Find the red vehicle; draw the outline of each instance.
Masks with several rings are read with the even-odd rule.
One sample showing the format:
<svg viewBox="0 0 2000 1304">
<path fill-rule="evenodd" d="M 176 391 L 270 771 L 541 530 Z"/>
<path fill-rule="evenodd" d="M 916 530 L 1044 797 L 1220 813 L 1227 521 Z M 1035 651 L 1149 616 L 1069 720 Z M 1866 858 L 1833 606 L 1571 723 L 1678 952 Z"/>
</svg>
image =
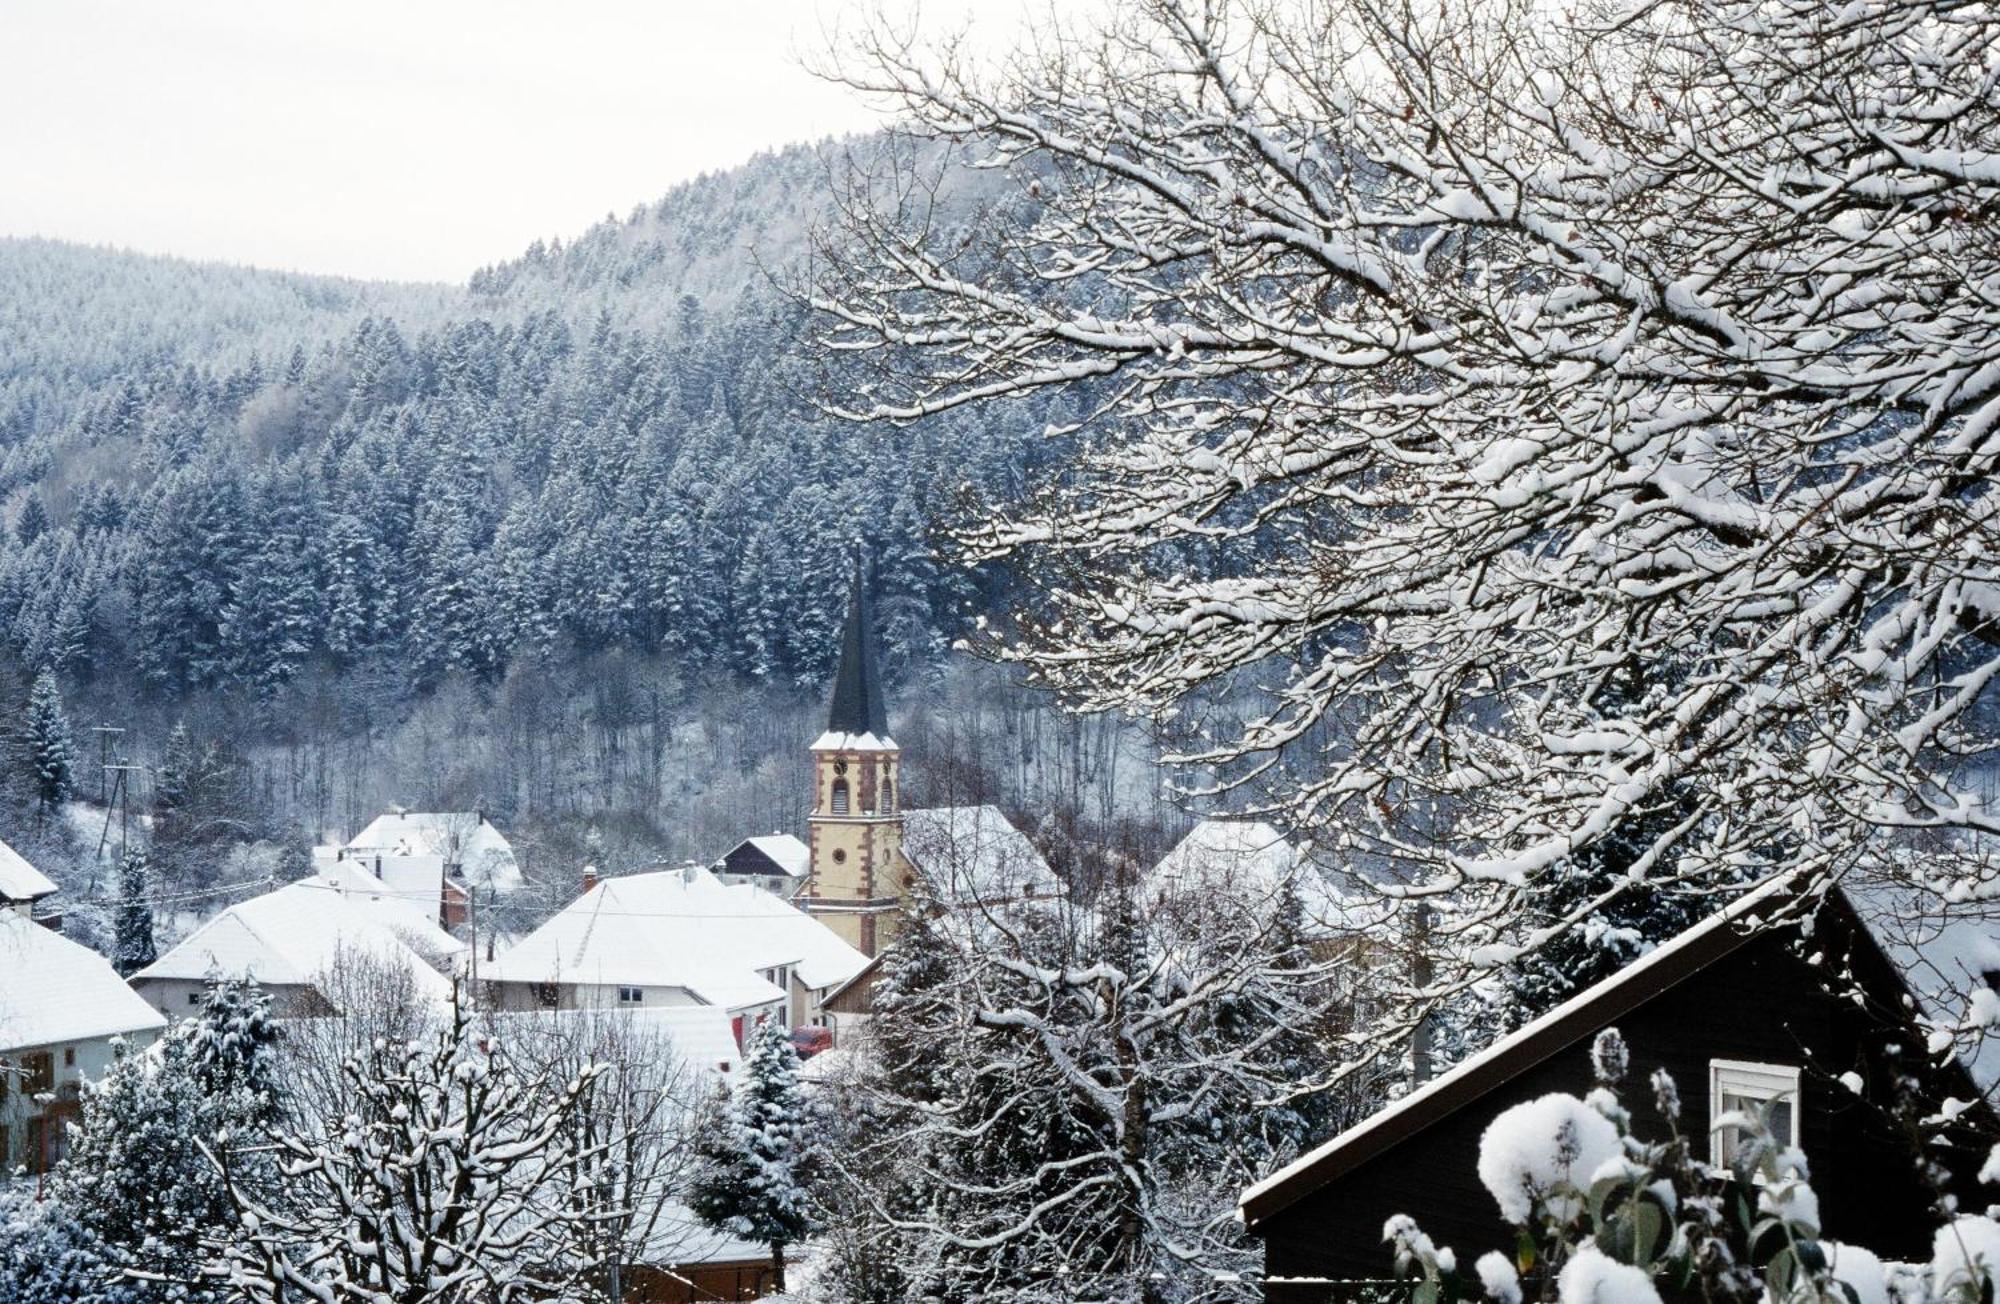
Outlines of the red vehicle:
<svg viewBox="0 0 2000 1304">
<path fill-rule="evenodd" d="M 805 1060 L 833 1046 L 832 1028 L 810 1026 L 794 1028 L 790 1034 L 791 1042 L 800 1059 Z"/>
</svg>

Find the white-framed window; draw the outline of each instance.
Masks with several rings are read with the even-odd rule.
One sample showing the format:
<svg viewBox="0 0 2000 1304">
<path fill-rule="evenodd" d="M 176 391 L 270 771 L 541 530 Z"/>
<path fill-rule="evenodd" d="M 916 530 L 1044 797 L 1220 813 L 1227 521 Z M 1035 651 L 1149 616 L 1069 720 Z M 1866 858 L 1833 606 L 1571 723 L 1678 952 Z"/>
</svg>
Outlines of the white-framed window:
<svg viewBox="0 0 2000 1304">
<path fill-rule="evenodd" d="M 620 1004 L 642 1004 L 644 999 L 643 988 L 635 986 L 619 986 L 617 999 Z"/>
<path fill-rule="evenodd" d="M 1717 1058 L 1709 1063 L 1709 1110 L 1712 1162 L 1726 1164 L 1739 1142 L 1739 1129 L 1733 1126 L 1718 1126 L 1718 1121 L 1732 1114 L 1750 1114 L 1766 1118 L 1775 1142 L 1781 1146 L 1799 1145 L 1800 1071 L 1797 1067 Z"/>
</svg>

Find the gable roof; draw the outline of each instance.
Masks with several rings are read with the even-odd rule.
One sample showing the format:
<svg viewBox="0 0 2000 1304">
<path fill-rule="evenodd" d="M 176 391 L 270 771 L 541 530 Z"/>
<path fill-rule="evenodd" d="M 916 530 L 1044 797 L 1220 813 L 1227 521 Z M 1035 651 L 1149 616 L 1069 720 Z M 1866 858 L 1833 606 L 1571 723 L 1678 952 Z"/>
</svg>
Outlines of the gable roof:
<svg viewBox="0 0 2000 1304">
<path fill-rule="evenodd" d="M 57 886 L 4 841 L 0 841 L 0 899 L 19 901 L 31 901 L 57 892 Z"/>
<path fill-rule="evenodd" d="M 1826 905 L 1841 911 L 1855 924 L 1854 937 L 1881 950 L 1885 962 L 1908 983 L 1904 961 L 1883 941 L 1879 924 L 1836 886 L 1816 901 L 1800 896 L 1794 874 L 1774 878 L 1601 981 L 1242 1191 L 1238 1211 L 1249 1228 L 1486 1095 L 1493 1087 L 1570 1048 L 1674 986 L 1731 955 L 1776 924 Z M 1982 1066 L 1965 1062 L 1966 1069 L 1978 1076 Z M 2000 1080 L 1981 1076 L 1982 1086 Z"/>
<path fill-rule="evenodd" d="M 307 881 L 323 883 L 391 929 L 421 955 L 434 960 L 466 953 L 470 945 L 440 927 L 435 895 L 414 897 L 394 888 L 374 874 L 357 859 L 328 859 L 317 862 L 317 873 Z"/>
<path fill-rule="evenodd" d="M 105 959 L 93 951 L 17 913 L 0 911 L 0 1049 L 19 1049 L 130 1033 L 154 1031 L 164 1026 L 165 1019 L 126 984 Z"/>
<path fill-rule="evenodd" d="M 1147 885 L 1173 895 L 1193 894 L 1223 898 L 1254 910 L 1261 905 L 1274 905 L 1285 886 L 1293 888 L 1307 933 L 1349 932 L 1378 923 L 1384 901 L 1378 894 L 1352 895 L 1343 892 L 1307 856 L 1305 847 L 1291 843 L 1267 821 L 1210 817 L 1195 825 L 1146 875 Z"/>
<path fill-rule="evenodd" d="M 901 844 L 902 855 L 942 901 L 953 904 L 993 903 L 1062 894 L 1064 887 L 1035 846 L 993 805 L 926 808 L 905 812 Z"/>
<path fill-rule="evenodd" d="M 420 812 L 394 811 L 378 816 L 345 845 L 350 852 L 380 854 L 384 856 L 457 858 L 462 863 L 457 866 L 469 882 L 503 892 L 511 890 L 522 882 L 518 864 L 509 840 L 479 812 Z"/>
<path fill-rule="evenodd" d="M 134 983 L 150 979 L 205 980 L 212 971 L 234 977 L 251 976 L 264 985 L 304 986 L 312 984 L 344 955 L 361 955 L 392 966 L 408 966 L 420 995 L 442 1003 L 450 1000 L 451 984 L 371 910 L 351 901 L 333 884 L 323 879 L 305 879 L 227 908 L 131 978 Z"/>
<path fill-rule="evenodd" d="M 806 843 L 791 834 L 774 833 L 744 839 L 724 855 L 719 865 L 731 873 L 769 872 L 793 878 L 804 878 L 809 871 L 810 851 Z M 747 850 L 751 855 L 739 858 L 738 853 Z M 745 859 L 763 864 L 744 864 Z M 766 871 L 761 865 L 769 865 Z"/>
<path fill-rule="evenodd" d="M 832 987 L 862 969 L 869 959 L 821 923 L 774 894 L 752 885 L 724 885 L 703 867 L 606 878 L 493 961 L 482 965 L 482 976 L 490 981 L 679 987 L 710 1003 L 736 1009 L 777 1002 L 786 994 L 757 972 L 789 964 L 808 988 Z"/>
</svg>

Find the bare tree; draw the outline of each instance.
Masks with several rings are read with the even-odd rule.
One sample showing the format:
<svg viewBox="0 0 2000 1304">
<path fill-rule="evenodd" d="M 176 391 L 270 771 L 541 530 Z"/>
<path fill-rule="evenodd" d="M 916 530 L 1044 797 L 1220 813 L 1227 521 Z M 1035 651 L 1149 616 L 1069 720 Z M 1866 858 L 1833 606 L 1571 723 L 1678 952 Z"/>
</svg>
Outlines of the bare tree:
<svg viewBox="0 0 2000 1304">
<path fill-rule="evenodd" d="M 271 1141 L 285 1180 L 279 1194 L 263 1198 L 237 1181 L 242 1153 L 231 1146 L 199 1142 L 216 1159 L 234 1204 L 237 1222 L 226 1243 L 216 1244 L 217 1266 L 232 1289 L 251 1301 L 316 1300 L 421 1304 L 476 1298 L 497 1301 L 579 1297 L 596 1266 L 590 1256 L 594 1211 L 575 1197 L 607 1141 L 592 1141 L 575 1128 L 602 1075 L 594 1062 L 567 1077 L 517 1061 L 498 1038 L 477 1035 L 465 1008 L 455 1003 L 446 1027 L 405 1041 L 377 1040 L 342 1066 L 349 1097 L 336 1111 L 281 1130 Z"/>
<path fill-rule="evenodd" d="M 1900 870 L 1937 898 L 1984 891 L 1994 869 L 1975 837 L 2000 829 L 1969 775 L 1993 759 L 1992 683 L 2000 668 L 1995 469 L 2000 455 L 2000 265 L 1995 262 L 2000 108 L 1988 90 L 2000 29 L 1977 3 L 1729 0 L 1422 6 L 1394 0 L 1144 0 L 1096 31 L 1047 31 L 1029 52 L 981 69 L 958 42 L 921 43 L 881 22 L 858 32 L 835 74 L 900 111 L 915 134 L 1015 186 L 970 222 L 922 169 L 937 148 L 857 183 L 809 293 L 831 348 L 882 363 L 847 415 L 890 422 L 1062 388 L 1075 394 L 1074 461 L 1021 501 L 990 506 L 962 535 L 972 556 L 1004 559 L 1041 590 L 1000 649 L 1081 709 L 1172 716 L 1222 689 L 1260 683 L 1258 709 L 1177 751 L 1189 773 L 1253 789 L 1333 854 L 1377 859 L 1398 894 L 1440 897 L 1440 965 L 1410 1012 L 1591 915 L 1595 896 L 1532 928 L 1527 905 L 1552 872 L 1617 831 L 1646 830 L 1626 876 L 1662 890 L 1793 869 L 1809 886 L 1875 863 L 1915 833 L 1946 834 Z"/>
</svg>

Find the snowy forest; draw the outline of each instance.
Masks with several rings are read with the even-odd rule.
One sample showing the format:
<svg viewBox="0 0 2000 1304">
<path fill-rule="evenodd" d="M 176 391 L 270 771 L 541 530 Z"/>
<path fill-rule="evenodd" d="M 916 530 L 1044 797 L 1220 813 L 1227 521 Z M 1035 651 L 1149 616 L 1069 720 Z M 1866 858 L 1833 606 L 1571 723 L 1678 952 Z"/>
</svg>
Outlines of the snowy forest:
<svg viewBox="0 0 2000 1304">
<path fill-rule="evenodd" d="M 766 155 L 445 288 L 270 275 L 33 241 L 0 242 L 0 640 L 14 661 L 0 897 L 0 1099 L 38 1163 L 0 1182 L 0 1292 L 42 1304 L 683 1304 L 728 1297 L 839 1304 L 1993 1304 L 2000 1266 L 2000 13 L 1975 0 L 1492 0 L 1136 0 L 1091 17 L 1058 15 L 1005 52 L 867 14 L 830 37 L 816 71 L 884 111 L 881 134 Z M 94 857 L 128 807 L 91 798 L 91 747 L 139 762 L 141 834 L 115 865 Z M 432 858 L 341 836 L 406 795 L 452 840 Z M 492 814 L 512 831 L 523 882 L 466 873 Z M 424 859 L 416 892 L 385 878 Z"/>
</svg>

